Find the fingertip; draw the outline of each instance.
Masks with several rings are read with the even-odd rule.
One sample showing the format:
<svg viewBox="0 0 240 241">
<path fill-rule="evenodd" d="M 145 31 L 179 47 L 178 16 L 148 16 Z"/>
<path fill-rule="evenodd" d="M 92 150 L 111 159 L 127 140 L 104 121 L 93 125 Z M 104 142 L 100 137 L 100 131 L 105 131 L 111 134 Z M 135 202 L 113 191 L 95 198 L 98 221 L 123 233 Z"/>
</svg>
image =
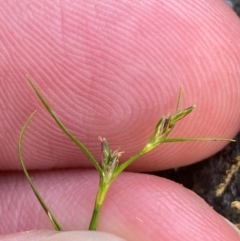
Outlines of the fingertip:
<svg viewBox="0 0 240 241">
<path fill-rule="evenodd" d="M 234 229 L 239 236 L 240 236 L 240 231 L 238 227 L 227 219 L 225 218 L 223 218 L 230 227 Z"/>
</svg>

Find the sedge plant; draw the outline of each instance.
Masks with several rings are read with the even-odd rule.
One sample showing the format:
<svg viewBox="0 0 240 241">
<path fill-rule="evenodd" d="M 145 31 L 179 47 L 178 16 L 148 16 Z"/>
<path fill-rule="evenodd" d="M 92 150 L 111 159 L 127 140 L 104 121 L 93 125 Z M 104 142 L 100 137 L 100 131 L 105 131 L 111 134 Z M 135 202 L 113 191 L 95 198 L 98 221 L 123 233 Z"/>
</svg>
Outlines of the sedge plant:
<svg viewBox="0 0 240 241">
<path fill-rule="evenodd" d="M 231 139 L 219 138 L 187 138 L 183 137 L 173 138 L 168 137 L 174 128 L 177 122 L 179 122 L 194 110 L 195 104 L 182 110 L 179 110 L 182 94 L 182 87 L 180 90 L 175 113 L 161 118 L 157 124 L 154 131 L 148 140 L 146 140 L 146 144 L 137 153 L 121 164 L 119 163 L 119 159 L 123 152 L 118 150 L 112 151 L 109 146 L 106 138 L 99 137 L 102 149 L 102 157 L 101 164 L 98 162 L 85 145 L 73 135 L 59 119 L 49 104 L 35 85 L 30 77 L 27 77 L 28 81 L 38 97 L 49 113 L 63 132 L 80 148 L 93 165 L 98 172 L 100 177 L 99 180 L 99 186 L 96 197 L 91 220 L 89 226 L 89 230 L 96 230 L 98 223 L 102 206 L 108 190 L 113 182 L 118 176 L 122 172 L 131 164 L 140 157 L 148 153 L 163 143 L 169 143 L 191 141 L 235 141 Z M 18 148 L 20 162 L 25 175 L 33 191 L 42 207 L 48 216 L 54 227 L 58 232 L 63 230 L 59 223 L 54 216 L 38 191 L 31 179 L 25 166 L 22 154 L 22 143 L 24 134 L 36 111 L 34 111 L 28 118 L 21 131 L 19 139 Z"/>
</svg>

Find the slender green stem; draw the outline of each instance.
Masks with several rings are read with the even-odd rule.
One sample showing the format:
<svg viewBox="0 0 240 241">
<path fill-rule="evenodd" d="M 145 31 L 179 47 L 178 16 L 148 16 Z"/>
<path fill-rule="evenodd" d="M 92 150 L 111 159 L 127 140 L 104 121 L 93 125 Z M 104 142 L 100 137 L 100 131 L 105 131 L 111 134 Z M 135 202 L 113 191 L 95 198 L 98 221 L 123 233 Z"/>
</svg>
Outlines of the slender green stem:
<svg viewBox="0 0 240 241">
<path fill-rule="evenodd" d="M 62 229 L 60 225 L 46 204 L 34 185 L 28 172 L 24 163 L 22 153 L 22 143 L 24 134 L 26 129 L 33 117 L 36 111 L 34 111 L 29 117 L 25 124 L 24 125 L 21 131 L 18 144 L 18 152 L 20 160 L 21 165 L 25 175 L 34 193 L 41 205 L 44 210 L 48 216 L 52 223 L 56 231 L 62 231 Z"/>
<path fill-rule="evenodd" d="M 49 113 L 53 118 L 57 124 L 66 135 L 79 147 L 91 162 L 100 174 L 102 171 L 101 167 L 99 164 L 91 153 L 84 144 L 79 141 L 65 126 L 59 119 L 54 112 L 47 101 L 45 99 L 43 96 L 34 84 L 30 77 L 27 77 L 28 81 L 41 101 Z"/>
<path fill-rule="evenodd" d="M 115 171 L 113 175 L 113 179 L 114 179 L 123 171 L 132 163 L 141 156 L 145 154 L 141 152 L 141 151 L 136 154 L 132 156 L 126 161 L 120 165 L 118 167 Z"/>
<path fill-rule="evenodd" d="M 112 174 L 111 179 L 108 183 L 106 181 L 105 183 L 104 173 L 100 175 L 99 187 L 97 195 L 95 201 L 94 209 L 93 212 L 89 228 L 89 230 L 96 230 L 97 228 L 98 223 L 101 210 L 102 206 L 104 200 L 108 190 L 111 184 L 123 170 L 124 170 L 132 163 L 141 156 L 147 153 L 147 152 L 142 151 L 144 150 L 144 147 L 141 151 L 136 154 L 132 156 L 126 161 L 117 167 Z"/>
<path fill-rule="evenodd" d="M 225 138 L 191 138 L 183 137 L 179 137 L 177 138 L 166 138 L 163 143 L 178 142 L 189 142 L 193 141 L 191 142 L 200 141 L 223 141 L 234 142 L 237 140 Z"/>
<path fill-rule="evenodd" d="M 98 192 L 96 197 L 95 202 L 94 208 L 91 220 L 89 227 L 89 230 L 96 230 L 97 228 L 98 223 L 100 215 L 101 210 L 103 203 L 104 200 L 108 190 L 111 184 L 111 181 L 110 183 L 106 183 L 104 180 L 104 176 L 102 175 L 101 175 L 99 183 L 99 187 Z"/>
</svg>

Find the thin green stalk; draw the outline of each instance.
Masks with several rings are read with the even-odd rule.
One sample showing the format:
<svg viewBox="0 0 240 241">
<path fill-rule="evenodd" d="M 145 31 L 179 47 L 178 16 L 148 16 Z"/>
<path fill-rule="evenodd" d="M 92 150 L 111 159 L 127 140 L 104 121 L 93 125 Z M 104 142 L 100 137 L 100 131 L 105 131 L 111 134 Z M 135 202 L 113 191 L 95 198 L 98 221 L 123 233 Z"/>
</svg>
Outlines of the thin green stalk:
<svg viewBox="0 0 240 241">
<path fill-rule="evenodd" d="M 136 154 L 132 156 L 126 161 L 119 165 L 119 166 L 114 173 L 113 176 L 114 179 L 124 170 L 132 163 L 137 159 L 143 155 L 144 155 L 141 151 Z"/>
<path fill-rule="evenodd" d="M 23 160 L 22 151 L 22 143 L 24 134 L 26 129 L 33 117 L 36 112 L 35 110 L 29 117 L 23 127 L 20 134 L 18 145 L 18 152 L 20 160 L 21 165 L 25 175 L 34 193 L 41 205 L 44 210 L 48 216 L 52 223 L 56 231 L 62 231 L 62 228 L 50 210 L 37 190 L 31 179 L 30 175 L 29 175 Z"/>
<path fill-rule="evenodd" d="M 204 141 L 220 141 L 235 142 L 235 140 L 226 138 L 190 138 L 184 137 L 180 137 L 178 138 L 168 138 L 164 140 L 164 143 L 179 142 L 189 142 Z"/>
<path fill-rule="evenodd" d="M 148 144 L 139 152 L 136 154 L 132 156 L 126 161 L 120 165 L 119 166 L 116 170 L 113 175 L 114 179 L 123 171 L 137 159 L 142 156 L 146 154 L 154 148 L 164 143 L 179 142 L 184 142 L 189 141 L 187 142 L 196 141 L 229 141 L 233 142 L 236 141 L 231 139 L 215 138 L 188 138 L 182 137 L 184 138 L 179 137 L 181 138 L 166 138 L 159 142 L 154 145 L 149 145 L 149 148 L 147 148 L 148 146 Z"/>
<path fill-rule="evenodd" d="M 27 77 L 28 81 L 43 104 L 49 113 L 53 118 L 57 124 L 66 135 L 79 147 L 91 162 L 99 173 L 103 172 L 99 164 L 91 153 L 84 144 L 77 139 L 65 126 L 59 119 L 54 112 L 49 104 L 34 84 L 31 78 L 29 77 Z"/>
<path fill-rule="evenodd" d="M 104 200 L 108 190 L 111 184 L 111 181 L 110 183 L 106 183 L 103 176 L 101 176 L 100 179 L 99 186 L 97 194 L 95 201 L 94 208 L 92 215 L 91 222 L 90 220 L 89 230 L 96 230 L 97 228 L 98 223 L 100 215 L 101 210 L 103 203 Z"/>
</svg>

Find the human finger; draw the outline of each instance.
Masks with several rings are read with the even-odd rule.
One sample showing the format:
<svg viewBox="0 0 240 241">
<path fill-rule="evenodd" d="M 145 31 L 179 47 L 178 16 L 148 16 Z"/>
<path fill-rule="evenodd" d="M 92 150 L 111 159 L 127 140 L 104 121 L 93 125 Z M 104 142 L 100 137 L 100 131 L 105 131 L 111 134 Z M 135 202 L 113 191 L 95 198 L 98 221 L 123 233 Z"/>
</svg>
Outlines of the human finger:
<svg viewBox="0 0 240 241">
<path fill-rule="evenodd" d="M 106 137 L 112 149 L 120 147 L 125 153 L 120 160 L 123 161 L 141 149 L 147 142 L 161 116 L 174 112 L 180 85 L 184 88 L 182 107 L 197 104 L 196 110 L 174 128 L 173 136 L 206 137 L 233 137 L 239 130 L 240 113 L 239 34 L 239 19 L 223 1 L 151 1 L 143 1 L 141 5 L 130 1 L 77 1 L 73 2 L 37 1 L 24 0 L 20 2 L 5 1 L 0 8 L 0 30 L 2 28 L 0 70 L 1 68 L 0 95 L 1 110 L 0 121 L 0 169 L 5 170 L 15 170 L 20 168 L 17 153 L 17 143 L 20 130 L 24 122 L 33 110 L 37 108 L 37 113 L 28 130 L 24 142 L 24 156 L 28 169 L 44 169 L 80 166 L 91 167 L 90 163 L 59 129 L 46 112 L 25 80 L 26 74 L 30 74 L 59 117 L 72 132 L 91 150 L 98 160 L 101 160 L 101 149 L 97 136 Z M 181 143 L 164 145 L 141 159 L 128 170 L 136 171 L 150 171 L 186 165 L 207 157 L 221 148 L 227 142 L 199 142 L 197 143 Z"/>
<path fill-rule="evenodd" d="M 123 173 L 116 180 L 111 187 L 103 205 L 99 222 L 98 230 L 114 234 L 129 241 L 161 240 L 165 241 L 176 240 L 192 240 L 201 241 L 206 239 L 219 241 L 232 240 L 230 241 L 240 240 L 239 235 L 228 223 L 198 196 L 191 191 L 186 189 L 180 185 L 168 180 L 154 176 L 144 174 L 128 173 Z M 32 173 L 34 182 L 39 191 L 65 231 L 76 230 L 87 230 L 93 209 L 94 201 L 98 185 L 98 174 L 93 170 L 71 170 L 65 171 L 52 171 L 41 173 Z M 2 218 L 0 221 L 0 233 L 3 235 L 10 233 L 36 229 L 53 229 L 50 221 L 40 206 L 22 174 L 16 173 L 3 173 L 0 177 L 0 209 Z"/>
</svg>

